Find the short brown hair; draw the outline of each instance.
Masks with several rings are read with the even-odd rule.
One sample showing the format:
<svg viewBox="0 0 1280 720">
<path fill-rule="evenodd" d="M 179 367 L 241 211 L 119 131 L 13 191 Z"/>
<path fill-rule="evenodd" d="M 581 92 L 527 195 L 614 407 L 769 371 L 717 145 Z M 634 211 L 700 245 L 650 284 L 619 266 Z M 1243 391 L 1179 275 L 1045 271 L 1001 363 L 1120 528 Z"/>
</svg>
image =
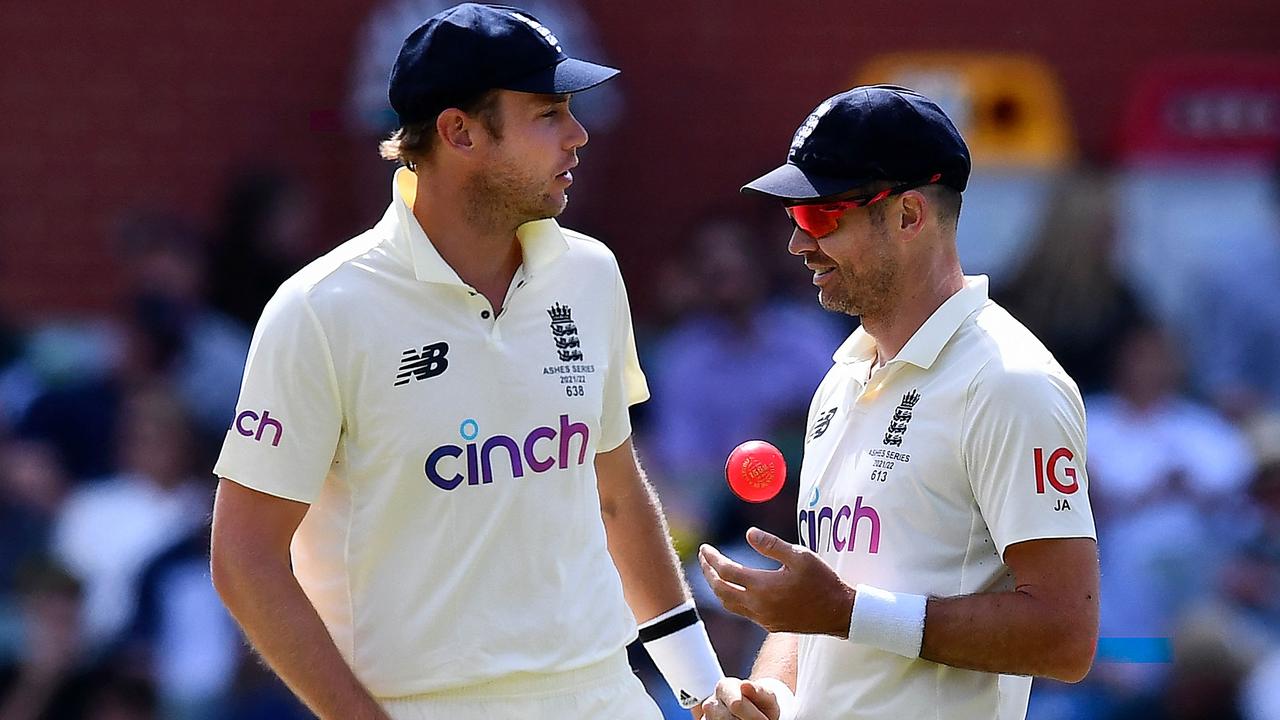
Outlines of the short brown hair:
<svg viewBox="0 0 1280 720">
<path fill-rule="evenodd" d="M 379 151 L 382 158 L 398 162 L 411 169 L 418 163 L 429 157 L 438 137 L 434 120 L 408 124 L 397 129 L 386 139 L 380 142 Z M 499 140 L 502 136 L 502 125 L 498 107 L 498 90 L 492 89 L 450 107 L 456 107 L 469 115 L 477 116 L 488 132 Z"/>
</svg>

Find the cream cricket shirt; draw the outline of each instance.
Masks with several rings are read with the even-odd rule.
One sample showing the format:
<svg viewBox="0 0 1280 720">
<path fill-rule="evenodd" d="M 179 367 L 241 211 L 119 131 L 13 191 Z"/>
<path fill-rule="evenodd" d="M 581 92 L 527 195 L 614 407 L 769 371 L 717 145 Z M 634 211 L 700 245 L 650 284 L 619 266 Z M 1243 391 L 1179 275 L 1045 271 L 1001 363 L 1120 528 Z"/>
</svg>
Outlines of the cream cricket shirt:
<svg viewBox="0 0 1280 720">
<path fill-rule="evenodd" d="M 894 360 L 875 370 L 875 342 L 860 328 L 840 348 L 811 405 L 801 481 L 798 520 L 800 541 L 820 555 L 850 585 L 863 583 L 896 592 L 948 596 L 1012 589 L 1012 579 L 1001 558 L 1008 545 L 1031 539 L 1095 537 L 1085 474 L 1085 421 L 1082 401 L 1075 385 L 1040 342 L 988 296 L 986 277 L 972 277 L 925 322 Z M 826 636 L 803 635 L 798 648 L 798 717 L 804 720 L 935 720 L 1021 720 L 1025 714 L 1031 679 L 957 669 Z"/>
<path fill-rule="evenodd" d="M 603 244 L 544 219 L 518 229 L 524 260 L 499 315 L 442 260 L 411 213 L 416 177 L 404 169 L 397 173 L 392 204 L 379 224 L 310 264 L 283 285 L 265 309 L 253 338 L 235 419 L 214 472 L 248 487 L 312 505 L 291 545 L 295 574 L 358 678 L 378 697 L 398 697 L 475 684 L 520 671 L 555 672 L 584 666 L 616 653 L 637 634 L 605 541 L 593 456 L 616 447 L 631 435 L 628 406 L 649 396 L 636 356 L 627 297 L 615 258 Z"/>
</svg>

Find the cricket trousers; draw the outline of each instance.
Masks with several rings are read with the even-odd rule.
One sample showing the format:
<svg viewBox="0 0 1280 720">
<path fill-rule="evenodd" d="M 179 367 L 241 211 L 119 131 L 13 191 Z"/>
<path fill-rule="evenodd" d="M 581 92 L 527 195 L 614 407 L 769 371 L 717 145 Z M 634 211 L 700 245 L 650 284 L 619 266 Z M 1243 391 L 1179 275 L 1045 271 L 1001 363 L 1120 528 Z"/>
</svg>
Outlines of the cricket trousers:
<svg viewBox="0 0 1280 720">
<path fill-rule="evenodd" d="M 393 720 L 641 720 L 662 720 L 661 713 L 629 666 L 624 650 L 609 658 L 584 668 L 558 673 L 518 673 L 478 685 L 407 697 L 379 699 L 380 703 Z"/>
</svg>

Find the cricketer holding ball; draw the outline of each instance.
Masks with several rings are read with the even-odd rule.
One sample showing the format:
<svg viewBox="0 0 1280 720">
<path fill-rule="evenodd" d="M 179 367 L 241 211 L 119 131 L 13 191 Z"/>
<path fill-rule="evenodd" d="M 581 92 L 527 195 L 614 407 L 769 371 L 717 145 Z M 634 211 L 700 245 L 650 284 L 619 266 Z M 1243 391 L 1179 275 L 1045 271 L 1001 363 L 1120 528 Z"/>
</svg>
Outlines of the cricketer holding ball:
<svg viewBox="0 0 1280 720">
<path fill-rule="evenodd" d="M 567 57 L 551 29 L 514 7 L 462 4 L 430 18 L 407 37 L 391 75 L 389 96 L 403 127 L 383 145 L 383 154 L 406 165 L 395 173 L 390 206 L 376 226 L 317 260 L 286 282 L 264 310 L 252 343 L 235 420 L 215 469 L 220 481 L 214 513 L 212 561 L 215 586 L 257 650 L 298 696 L 322 718 L 337 720 L 486 720 L 494 718 L 656 720 L 661 714 L 629 667 L 624 647 L 638 635 L 686 708 L 711 694 L 722 674 L 676 563 L 658 504 L 633 454 L 628 407 L 648 396 L 636 357 L 627 297 L 615 258 L 602 243 L 558 226 L 579 149 L 589 138 L 569 109 L 570 95 L 606 81 L 618 71 Z"/>
<path fill-rule="evenodd" d="M 964 277 L 957 257 L 955 229 L 970 168 L 968 149 L 953 124 L 933 101 L 902 87 L 872 86 L 852 89 L 823 101 L 795 133 L 786 164 L 743 188 L 781 201 L 795 224 L 789 247 L 813 271 L 820 304 L 831 310 L 861 316 L 861 327 L 836 351 L 832 368 L 812 399 L 799 491 L 797 547 L 753 528 L 747 539 L 759 552 L 781 562 L 779 571 L 749 570 L 706 546 L 699 552 L 705 576 L 726 607 L 770 630 L 749 680 L 725 679 L 704 706 L 707 718 L 834 720 L 945 718 L 952 720 L 1024 719 L 1032 675 L 1077 682 L 1090 668 L 1097 640 L 1099 579 L 1095 533 L 1087 491 L 1084 409 L 1077 387 L 1033 334 L 988 298 L 986 277 Z"/>
</svg>

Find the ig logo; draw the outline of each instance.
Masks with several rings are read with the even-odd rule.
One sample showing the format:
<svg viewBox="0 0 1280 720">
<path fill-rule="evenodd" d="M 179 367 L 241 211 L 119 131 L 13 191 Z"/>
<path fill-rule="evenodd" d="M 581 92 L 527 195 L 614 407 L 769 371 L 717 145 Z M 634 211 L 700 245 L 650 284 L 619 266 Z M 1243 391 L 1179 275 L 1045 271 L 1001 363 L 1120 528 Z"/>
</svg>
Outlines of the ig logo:
<svg viewBox="0 0 1280 720">
<path fill-rule="evenodd" d="M 1059 463 L 1064 460 L 1069 463 L 1075 459 L 1071 450 L 1065 447 L 1060 447 L 1052 451 L 1049 455 L 1047 461 L 1044 456 L 1044 449 L 1036 447 L 1033 451 L 1033 457 L 1035 468 L 1037 494 L 1044 494 L 1046 490 L 1045 483 L 1047 478 L 1049 484 L 1056 491 L 1065 495 L 1074 494 L 1079 488 L 1076 469 L 1069 465 L 1061 471 L 1066 478 L 1066 483 L 1058 477 Z"/>
</svg>

